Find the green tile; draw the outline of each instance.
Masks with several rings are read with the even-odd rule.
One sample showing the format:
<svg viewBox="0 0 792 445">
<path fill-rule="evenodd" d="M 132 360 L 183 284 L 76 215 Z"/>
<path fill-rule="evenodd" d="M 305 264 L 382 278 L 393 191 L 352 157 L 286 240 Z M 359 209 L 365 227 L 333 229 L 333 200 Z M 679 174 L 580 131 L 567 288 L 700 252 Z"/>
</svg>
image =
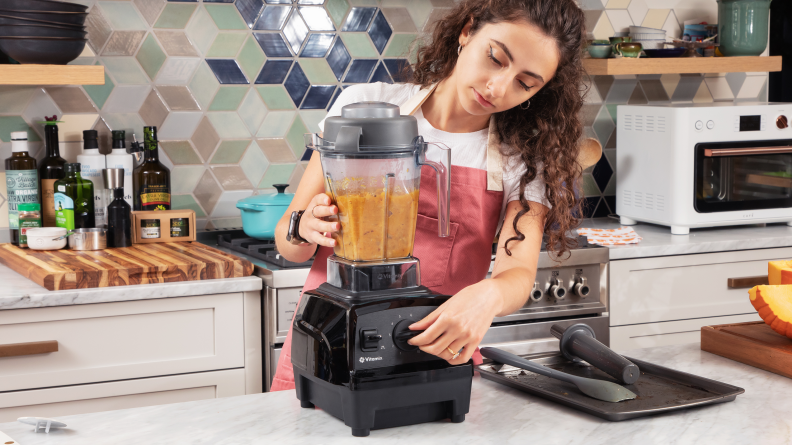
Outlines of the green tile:
<svg viewBox="0 0 792 445">
<path fill-rule="evenodd" d="M 237 139 L 251 137 L 250 133 L 236 112 L 214 112 L 206 114 L 213 125 L 221 139 Z"/>
<path fill-rule="evenodd" d="M 186 33 L 189 38 L 202 54 L 205 54 L 208 49 L 211 45 L 218 31 L 217 27 L 208 13 L 201 7 L 196 12 L 186 29 Z"/>
<path fill-rule="evenodd" d="M 185 210 L 189 209 L 194 211 L 197 217 L 205 217 L 206 215 L 204 211 L 193 197 L 192 195 L 171 195 L 171 205 L 173 210 Z"/>
<path fill-rule="evenodd" d="M 300 58 L 299 63 L 311 84 L 335 84 L 337 81 L 335 75 L 324 58 Z"/>
<path fill-rule="evenodd" d="M 414 42 L 417 37 L 417 34 L 394 34 L 391 38 L 388 46 L 384 53 L 384 57 L 407 57 L 410 50 L 410 45 Z"/>
<path fill-rule="evenodd" d="M 277 138 L 285 136 L 289 129 L 296 113 L 292 111 L 275 111 L 268 113 L 257 133 L 257 137 L 262 138 Z"/>
<path fill-rule="evenodd" d="M 207 109 L 213 98 L 219 86 L 219 83 L 211 70 L 205 62 L 202 62 L 198 68 L 189 86 L 191 91 L 203 110 Z"/>
<path fill-rule="evenodd" d="M 245 40 L 246 34 L 242 33 L 220 32 L 206 54 L 207 57 L 217 57 L 232 58 L 236 56 Z"/>
<path fill-rule="evenodd" d="M 286 139 L 297 159 L 301 158 L 305 150 L 305 142 L 304 135 L 309 131 L 299 116 L 293 123 L 286 136 Z"/>
<path fill-rule="evenodd" d="M 169 2 L 155 24 L 154 28 L 184 29 L 196 8 L 196 4 L 175 3 Z"/>
<path fill-rule="evenodd" d="M 362 32 L 358 33 L 342 32 L 341 37 L 350 54 L 354 58 L 378 58 L 379 54 L 366 33 Z"/>
<path fill-rule="evenodd" d="M 581 183 L 581 187 L 584 197 L 593 197 L 600 196 L 601 193 L 596 183 L 591 174 L 587 173 L 582 176 Z"/>
<path fill-rule="evenodd" d="M 329 0 L 326 5 L 326 8 L 335 23 L 337 27 L 341 26 L 346 13 L 349 8 L 349 3 L 345 0 Z"/>
<path fill-rule="evenodd" d="M 307 127 L 309 132 L 321 132 L 320 128 L 318 127 L 318 123 L 326 117 L 327 111 L 323 109 L 319 110 L 300 110 L 299 113 L 303 121 Z"/>
<path fill-rule="evenodd" d="M 83 88 L 99 109 L 101 109 L 110 95 L 115 85 L 110 78 L 107 72 L 105 72 L 105 81 L 104 85 L 83 85 Z M 98 62 L 96 65 L 100 65 Z"/>
<path fill-rule="evenodd" d="M 605 106 L 612 119 L 615 125 L 616 122 L 617 124 L 617 109 L 618 105 L 616 104 L 606 104 Z"/>
<path fill-rule="evenodd" d="M 235 111 L 248 91 L 249 87 L 245 86 L 221 86 L 208 109 L 210 111 Z"/>
<path fill-rule="evenodd" d="M 40 88 L 29 86 L 0 86 L 0 109 L 4 114 L 15 115 L 13 114 L 21 115 L 24 113 L 31 99 L 37 91 L 40 91 Z"/>
<path fill-rule="evenodd" d="M 269 162 L 260 147 L 253 141 L 247 149 L 240 165 L 245 174 L 252 184 L 258 184 L 262 178 L 269 164 Z"/>
<path fill-rule="evenodd" d="M 613 175 L 612 175 L 608 183 L 608 184 L 603 192 L 603 196 L 611 196 L 616 195 L 616 178 L 615 174 Z"/>
<path fill-rule="evenodd" d="M 107 1 L 102 1 L 97 3 L 102 11 L 102 15 L 106 18 L 110 26 L 114 30 L 147 30 L 147 23 L 141 17 L 131 2 Z"/>
<path fill-rule="evenodd" d="M 294 104 L 290 97 L 283 87 L 279 85 L 274 85 L 272 86 L 260 86 L 256 88 L 267 106 L 271 110 L 290 110 L 295 108 Z"/>
<path fill-rule="evenodd" d="M 27 131 L 29 141 L 40 141 L 40 139 L 34 130 L 31 129 L 21 116 L 0 116 L 0 141 L 7 142 L 11 141 L 10 133 L 18 131 Z"/>
<path fill-rule="evenodd" d="M 251 134 L 256 134 L 267 113 L 267 109 L 258 93 L 251 88 L 238 108 L 238 113 L 248 128 Z"/>
<path fill-rule="evenodd" d="M 273 184 L 288 183 L 290 177 L 296 165 L 297 164 L 272 164 L 267 169 L 261 181 L 259 182 L 258 187 L 260 189 L 272 188 Z"/>
<path fill-rule="evenodd" d="M 136 57 L 140 64 L 152 80 L 154 79 L 165 61 L 167 56 L 156 41 L 153 34 L 149 34 L 143 43 Z"/>
<path fill-rule="evenodd" d="M 606 107 L 601 108 L 593 124 L 593 128 L 599 140 L 603 144 L 605 144 L 613 131 L 615 131 L 615 126 Z"/>
<path fill-rule="evenodd" d="M 257 41 L 252 36 L 247 39 L 236 59 L 238 63 L 249 79 L 255 79 L 257 76 L 266 58 L 266 57 Z"/>
<path fill-rule="evenodd" d="M 412 17 L 417 29 L 422 29 L 433 10 L 433 2 L 421 0 L 414 0 L 408 5 L 406 5 L 411 17 Z"/>
<path fill-rule="evenodd" d="M 237 164 L 242 157 L 251 142 L 250 140 L 226 140 L 221 142 L 210 162 L 213 164 Z"/>
<path fill-rule="evenodd" d="M 248 29 L 246 24 L 244 23 L 235 6 L 234 5 L 216 4 L 205 4 L 204 6 L 211 17 L 219 29 L 224 30 L 244 30 Z"/>
<path fill-rule="evenodd" d="M 146 125 L 141 118 L 138 113 L 107 113 L 102 116 L 110 130 L 124 130 L 129 138 L 131 134 L 135 134 L 138 141 L 143 141 L 142 128 Z"/>
<path fill-rule="evenodd" d="M 165 152 L 170 160 L 175 164 L 203 164 L 202 160 L 195 151 L 188 141 L 160 141 L 160 146 Z"/>
<path fill-rule="evenodd" d="M 149 80 L 134 57 L 102 57 L 102 62 L 118 84 L 148 84 Z"/>
<path fill-rule="evenodd" d="M 193 165 L 191 166 L 176 166 L 171 171 L 171 190 L 172 194 L 190 194 L 196 188 L 206 169 L 203 165 Z"/>
</svg>

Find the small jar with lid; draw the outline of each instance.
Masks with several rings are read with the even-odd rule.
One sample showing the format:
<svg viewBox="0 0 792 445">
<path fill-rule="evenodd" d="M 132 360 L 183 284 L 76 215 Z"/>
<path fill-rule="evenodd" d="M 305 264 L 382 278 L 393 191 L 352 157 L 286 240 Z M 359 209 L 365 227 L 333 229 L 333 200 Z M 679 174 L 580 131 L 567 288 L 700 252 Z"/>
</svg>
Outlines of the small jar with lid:
<svg viewBox="0 0 792 445">
<path fill-rule="evenodd" d="M 24 203 L 18 205 L 19 227 L 20 231 L 19 238 L 19 247 L 28 248 L 27 239 L 27 229 L 32 228 L 42 227 L 41 218 L 41 208 L 39 203 Z"/>
</svg>

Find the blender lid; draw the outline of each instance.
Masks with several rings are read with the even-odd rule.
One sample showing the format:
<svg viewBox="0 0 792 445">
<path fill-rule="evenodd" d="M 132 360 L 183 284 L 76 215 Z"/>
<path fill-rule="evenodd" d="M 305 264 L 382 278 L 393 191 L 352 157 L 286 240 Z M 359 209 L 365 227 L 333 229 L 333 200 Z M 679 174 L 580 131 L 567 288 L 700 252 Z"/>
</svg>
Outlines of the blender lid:
<svg viewBox="0 0 792 445">
<path fill-rule="evenodd" d="M 320 147 L 320 151 L 343 153 L 388 153 L 409 152 L 414 150 L 414 142 L 418 134 L 417 121 L 413 116 L 405 115 L 400 115 L 400 108 L 396 105 L 384 102 L 359 102 L 346 105 L 342 109 L 341 116 L 328 117 L 325 121 L 323 141 L 331 143 Z"/>
<path fill-rule="evenodd" d="M 279 191 L 276 193 L 271 193 L 267 194 L 255 195 L 242 199 L 238 201 L 236 207 L 242 209 L 259 209 L 263 206 L 288 206 L 291 202 L 295 194 L 285 193 L 285 189 L 289 184 L 277 184 L 272 185 Z"/>
</svg>

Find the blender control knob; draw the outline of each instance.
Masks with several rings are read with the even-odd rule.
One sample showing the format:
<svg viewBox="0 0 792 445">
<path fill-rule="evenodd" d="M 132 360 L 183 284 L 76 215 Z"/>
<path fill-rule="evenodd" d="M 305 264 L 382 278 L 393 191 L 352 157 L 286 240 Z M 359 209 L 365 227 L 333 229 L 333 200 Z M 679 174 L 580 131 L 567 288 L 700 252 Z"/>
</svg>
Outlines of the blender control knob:
<svg viewBox="0 0 792 445">
<path fill-rule="evenodd" d="M 575 279 L 574 289 L 573 289 L 574 293 L 580 297 L 584 298 L 588 296 L 590 292 L 590 288 L 587 284 L 587 278 L 580 276 Z"/>
<path fill-rule="evenodd" d="M 785 115 L 781 115 L 777 117 L 776 124 L 779 129 L 785 129 L 790 126 L 789 125 L 788 119 Z"/>
<path fill-rule="evenodd" d="M 565 298 L 567 292 L 563 285 L 558 278 L 552 278 L 551 285 L 549 290 L 550 296 L 557 300 L 561 300 Z"/>
<path fill-rule="evenodd" d="M 536 302 L 540 301 L 543 295 L 543 291 L 539 286 L 537 282 L 535 282 L 532 290 L 530 296 L 531 300 L 536 301 Z"/>
<path fill-rule="evenodd" d="M 397 323 L 393 331 L 392 336 L 395 346 L 402 351 L 414 351 L 418 349 L 418 346 L 411 345 L 407 341 L 420 334 L 424 331 L 412 331 L 408 327 L 417 321 L 405 319 Z"/>
</svg>

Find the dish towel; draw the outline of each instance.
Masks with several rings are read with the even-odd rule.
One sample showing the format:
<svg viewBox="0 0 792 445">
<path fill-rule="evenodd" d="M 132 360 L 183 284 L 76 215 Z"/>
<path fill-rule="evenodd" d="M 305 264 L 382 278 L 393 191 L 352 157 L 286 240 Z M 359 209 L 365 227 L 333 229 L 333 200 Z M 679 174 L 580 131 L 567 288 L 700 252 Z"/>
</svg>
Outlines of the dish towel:
<svg viewBox="0 0 792 445">
<path fill-rule="evenodd" d="M 578 234 L 586 236 L 589 243 L 606 246 L 607 245 L 622 245 L 639 243 L 642 239 L 631 227 L 621 227 L 617 229 L 607 229 L 581 228 L 577 230 Z"/>
</svg>

